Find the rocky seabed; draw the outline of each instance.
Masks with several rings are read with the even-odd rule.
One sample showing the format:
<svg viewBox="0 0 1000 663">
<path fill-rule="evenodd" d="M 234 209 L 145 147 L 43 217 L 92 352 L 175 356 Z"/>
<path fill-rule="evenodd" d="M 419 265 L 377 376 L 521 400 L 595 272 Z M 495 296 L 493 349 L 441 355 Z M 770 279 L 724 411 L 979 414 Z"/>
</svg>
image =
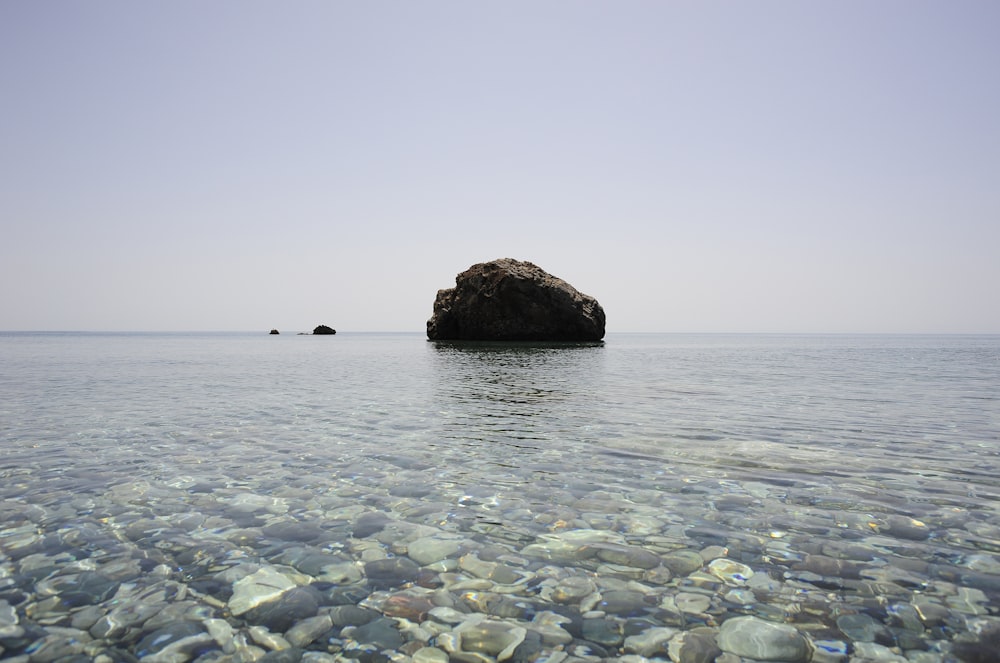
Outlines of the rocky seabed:
<svg viewBox="0 0 1000 663">
<path fill-rule="evenodd" d="M 267 486 L 186 475 L 158 483 L 138 480 L 115 484 L 99 495 L 25 490 L 32 477 L 7 475 L 0 518 L 0 657 L 10 662 L 56 663 L 139 661 L 146 663 L 311 661 L 518 662 L 550 663 L 605 660 L 722 663 L 777 660 L 790 663 L 889 662 L 936 663 L 999 660 L 991 645 L 1000 641 L 996 599 L 1000 586 L 1000 530 L 994 517 L 930 503 L 922 516 L 839 509 L 837 504 L 801 506 L 789 517 L 794 490 L 718 481 L 692 494 L 665 490 L 663 485 L 630 489 L 555 481 L 508 491 L 426 483 L 428 470 L 404 465 L 362 480 L 351 474 L 324 484 L 302 473 Z"/>
</svg>

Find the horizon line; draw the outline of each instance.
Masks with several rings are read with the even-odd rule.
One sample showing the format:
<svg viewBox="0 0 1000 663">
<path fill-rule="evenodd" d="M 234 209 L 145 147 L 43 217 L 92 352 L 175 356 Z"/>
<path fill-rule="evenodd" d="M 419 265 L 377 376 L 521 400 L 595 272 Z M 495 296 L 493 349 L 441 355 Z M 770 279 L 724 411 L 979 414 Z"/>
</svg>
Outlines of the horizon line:
<svg viewBox="0 0 1000 663">
<path fill-rule="evenodd" d="M 1000 331 L 761 331 L 678 331 L 621 330 L 605 332 L 607 334 L 715 335 L 787 335 L 816 336 L 829 335 L 904 336 L 999 336 Z M 280 332 L 276 334 L 270 334 L 270 330 L 242 329 L 180 329 L 176 330 L 154 329 L 0 329 L 0 334 L 257 334 L 268 335 L 314 335 L 311 330 Z M 422 330 L 336 330 L 336 334 L 427 334 Z"/>
</svg>

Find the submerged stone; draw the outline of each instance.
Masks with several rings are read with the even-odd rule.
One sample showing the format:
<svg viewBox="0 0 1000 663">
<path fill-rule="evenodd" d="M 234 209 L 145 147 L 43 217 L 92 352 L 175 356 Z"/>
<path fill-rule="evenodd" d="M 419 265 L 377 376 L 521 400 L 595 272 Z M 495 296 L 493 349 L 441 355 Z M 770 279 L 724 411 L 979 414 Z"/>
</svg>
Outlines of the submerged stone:
<svg viewBox="0 0 1000 663">
<path fill-rule="evenodd" d="M 668 642 L 668 652 L 670 660 L 679 663 L 713 663 L 722 652 L 716 642 L 716 634 L 714 630 L 706 628 L 699 628 L 679 633 Z"/>
<path fill-rule="evenodd" d="M 805 637 L 792 626 L 774 623 L 750 616 L 731 618 L 723 623 L 717 640 L 718 645 L 723 651 L 747 658 L 763 661 L 780 661 L 790 663 L 801 663 L 807 661 L 810 655 L 809 645 Z"/>
<path fill-rule="evenodd" d="M 459 551 L 461 546 L 460 540 L 452 539 L 444 539 L 437 537 L 425 537 L 413 541 L 408 544 L 407 553 L 410 558 L 422 565 L 428 565 L 446 559 Z"/>
<path fill-rule="evenodd" d="M 722 558 L 718 558 L 709 563 L 708 568 L 708 572 L 720 579 L 727 584 L 734 585 L 744 585 L 754 574 L 753 570 L 748 566 L 730 559 Z"/>
<path fill-rule="evenodd" d="M 372 561 L 365 564 L 365 575 L 372 586 L 379 589 L 387 589 L 399 586 L 412 581 L 418 577 L 420 568 L 415 562 L 405 557 L 390 558 Z"/>
<path fill-rule="evenodd" d="M 270 630 L 274 632 L 284 632 L 293 625 L 296 621 L 316 615 L 320 604 L 320 596 L 318 591 L 309 587 L 294 587 L 282 593 L 275 599 L 253 607 L 244 614 L 244 618 L 250 623 L 266 626 Z"/>
<path fill-rule="evenodd" d="M 228 602 L 229 610 L 235 615 L 239 616 L 260 605 L 277 598 L 286 591 L 296 586 L 294 581 L 271 567 L 265 567 L 237 581 L 234 585 L 233 595 Z"/>
<path fill-rule="evenodd" d="M 620 622 L 599 618 L 593 619 L 584 619 L 582 623 L 582 633 L 583 639 L 607 647 L 611 647 L 619 645 L 623 642 L 624 636 Z"/>
<path fill-rule="evenodd" d="M 587 550 L 591 552 L 603 561 L 618 565 L 643 569 L 654 569 L 662 563 L 659 556 L 640 547 L 611 543 L 595 543 L 587 546 Z"/>
<path fill-rule="evenodd" d="M 135 652 L 140 658 L 152 660 L 154 656 L 167 660 L 177 660 L 169 658 L 168 653 L 189 654 L 199 650 L 207 650 L 217 646 L 213 638 L 197 623 L 189 621 L 182 621 L 164 627 L 147 634 L 135 647 Z"/>
<path fill-rule="evenodd" d="M 382 617 L 357 627 L 351 634 L 352 639 L 363 645 L 374 645 L 378 650 L 395 649 L 403 645 L 403 638 L 397 627 L 397 622 L 393 619 Z"/>
</svg>

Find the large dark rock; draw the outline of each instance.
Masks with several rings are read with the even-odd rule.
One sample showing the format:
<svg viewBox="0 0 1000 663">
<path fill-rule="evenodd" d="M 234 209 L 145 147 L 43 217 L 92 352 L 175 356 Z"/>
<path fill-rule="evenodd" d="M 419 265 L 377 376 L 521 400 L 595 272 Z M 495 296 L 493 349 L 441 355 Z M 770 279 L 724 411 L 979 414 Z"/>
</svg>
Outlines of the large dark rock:
<svg viewBox="0 0 1000 663">
<path fill-rule="evenodd" d="M 326 325 L 320 325 L 313 329 L 313 335 L 331 335 L 336 334 L 336 331 L 332 328 Z"/>
<path fill-rule="evenodd" d="M 565 281 L 549 274 L 534 264 L 510 259 L 500 259 L 475 265 L 456 276 L 456 287 L 438 291 L 434 305 L 433 315 L 427 323 L 427 336 L 432 340 L 549 341 L 598 341 L 605 335 L 605 312 L 595 299 L 578 291 Z"/>
</svg>

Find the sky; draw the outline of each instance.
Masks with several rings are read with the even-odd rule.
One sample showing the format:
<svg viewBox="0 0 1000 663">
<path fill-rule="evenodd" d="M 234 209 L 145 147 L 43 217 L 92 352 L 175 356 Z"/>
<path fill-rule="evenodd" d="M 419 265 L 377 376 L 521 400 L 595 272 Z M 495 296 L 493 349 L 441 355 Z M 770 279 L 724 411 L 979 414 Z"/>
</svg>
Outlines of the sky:
<svg viewBox="0 0 1000 663">
<path fill-rule="evenodd" d="M 994 0 L 771 1 L 657 0 L 259 1 L 8 0 L 0 3 L 0 330 L 176 331 L 309 330 L 321 322 L 342 331 L 423 331 L 437 291 L 474 263 L 506 257 L 531 261 L 602 303 L 609 332 L 1000 333 L 1000 4 Z"/>
</svg>

